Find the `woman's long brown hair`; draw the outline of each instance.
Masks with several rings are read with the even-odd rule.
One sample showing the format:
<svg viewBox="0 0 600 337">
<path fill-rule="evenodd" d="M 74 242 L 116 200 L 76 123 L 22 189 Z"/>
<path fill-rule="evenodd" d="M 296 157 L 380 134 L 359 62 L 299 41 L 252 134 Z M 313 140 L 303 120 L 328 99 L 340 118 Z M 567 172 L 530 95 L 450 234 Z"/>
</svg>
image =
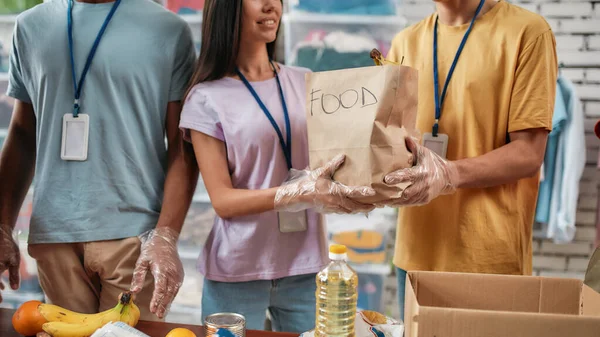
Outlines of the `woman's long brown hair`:
<svg viewBox="0 0 600 337">
<path fill-rule="evenodd" d="M 189 86 L 184 97 L 184 101 L 188 96 L 192 88 L 198 83 L 220 79 L 226 76 L 234 73 L 240 45 L 242 18 L 242 0 L 206 0 L 204 5 L 202 27 L 202 39 L 199 57 L 196 64 L 194 73 L 191 78 Z M 276 40 L 266 45 L 270 59 L 274 59 Z"/>
</svg>

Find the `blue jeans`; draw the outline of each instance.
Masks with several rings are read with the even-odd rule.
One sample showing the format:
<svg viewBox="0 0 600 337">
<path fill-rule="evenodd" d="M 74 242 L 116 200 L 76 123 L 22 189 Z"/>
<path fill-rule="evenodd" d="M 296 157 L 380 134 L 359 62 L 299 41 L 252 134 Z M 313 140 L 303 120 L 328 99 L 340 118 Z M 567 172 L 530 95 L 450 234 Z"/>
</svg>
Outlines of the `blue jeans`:
<svg viewBox="0 0 600 337">
<path fill-rule="evenodd" d="M 396 272 L 398 287 L 397 291 L 398 295 L 398 301 L 400 317 L 404 322 L 404 317 L 405 295 L 405 288 L 406 278 L 407 272 L 404 270 L 397 267 L 396 268 Z"/>
<path fill-rule="evenodd" d="M 316 312 L 316 274 L 307 274 L 272 280 L 264 280 L 234 283 L 213 281 L 205 279 L 204 282 L 202 304 L 202 320 L 210 314 L 224 312 L 233 312 L 243 315 L 246 319 L 246 328 L 250 330 L 263 330 L 266 317 L 266 310 L 268 309 L 272 318 L 272 326 L 275 331 L 298 333 L 306 332 L 314 328 Z"/>
</svg>

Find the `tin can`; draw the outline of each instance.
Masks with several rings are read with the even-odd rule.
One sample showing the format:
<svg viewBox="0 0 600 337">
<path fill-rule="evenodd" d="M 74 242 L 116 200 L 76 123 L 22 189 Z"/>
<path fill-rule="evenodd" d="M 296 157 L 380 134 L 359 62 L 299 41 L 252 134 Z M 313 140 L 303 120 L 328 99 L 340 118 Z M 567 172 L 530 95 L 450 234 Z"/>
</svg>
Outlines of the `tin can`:
<svg viewBox="0 0 600 337">
<path fill-rule="evenodd" d="M 218 329 L 223 328 L 228 330 L 236 336 L 239 337 L 245 337 L 246 324 L 245 323 L 245 317 L 239 314 L 233 313 L 218 313 L 207 316 L 204 321 L 204 329 L 206 337 L 211 337 L 216 333 Z"/>
</svg>

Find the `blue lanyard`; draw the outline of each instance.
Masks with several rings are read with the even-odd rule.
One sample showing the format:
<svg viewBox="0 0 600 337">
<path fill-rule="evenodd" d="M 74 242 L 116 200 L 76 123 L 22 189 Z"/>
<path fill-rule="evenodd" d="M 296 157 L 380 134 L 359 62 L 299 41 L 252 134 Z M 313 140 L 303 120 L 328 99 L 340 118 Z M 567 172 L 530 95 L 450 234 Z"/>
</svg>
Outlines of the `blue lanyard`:
<svg viewBox="0 0 600 337">
<path fill-rule="evenodd" d="M 258 95 L 246 78 L 239 70 L 236 66 L 235 70 L 237 74 L 248 89 L 268 119 L 278 135 L 280 143 L 284 153 L 288 169 L 292 169 L 291 144 L 291 131 L 289 115 L 281 84 L 276 69 L 271 61 L 275 75 L 282 103 L 285 121 L 287 143 L 284 139 L 281 131 L 275 120 Z"/>
<path fill-rule="evenodd" d="M 439 126 L 439 121 L 443 104 L 447 89 L 460 55 L 465 45 L 476 19 L 482 8 L 486 0 L 481 0 L 468 28 L 464 35 L 447 76 L 442 93 L 441 100 L 439 93 L 439 78 L 437 50 L 437 37 L 438 19 L 437 15 L 434 27 L 433 40 L 433 68 L 434 86 L 435 108 L 435 121 L 432 130 L 432 136 L 437 137 Z"/>
<path fill-rule="evenodd" d="M 96 38 L 89 54 L 80 79 L 78 84 L 76 78 L 76 70 L 74 57 L 73 38 L 73 31 L 72 14 L 73 0 L 68 0 L 68 9 L 67 13 L 68 27 L 68 41 L 70 54 L 72 75 L 73 81 L 75 99 L 74 100 L 74 105 L 73 116 L 78 117 L 80 106 L 79 101 L 83 84 L 93 58 L 96 52 L 97 48 L 107 26 L 121 2 L 121 0 L 116 0 L 105 20 Z"/>
</svg>

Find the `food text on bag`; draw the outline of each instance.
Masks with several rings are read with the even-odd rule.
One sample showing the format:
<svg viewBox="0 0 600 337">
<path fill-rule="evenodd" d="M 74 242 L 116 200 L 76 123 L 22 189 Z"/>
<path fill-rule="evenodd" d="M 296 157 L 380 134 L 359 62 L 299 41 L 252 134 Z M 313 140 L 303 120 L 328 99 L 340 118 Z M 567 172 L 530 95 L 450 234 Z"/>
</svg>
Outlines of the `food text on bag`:
<svg viewBox="0 0 600 337">
<path fill-rule="evenodd" d="M 322 112 L 326 114 L 333 114 L 337 112 L 341 109 L 346 110 L 357 107 L 362 108 L 379 103 L 377 97 L 368 89 L 362 86 L 360 90 L 348 89 L 338 94 L 328 93 L 323 92 L 321 89 L 312 89 L 310 95 L 310 111 L 312 117 L 316 113 Z M 314 102 L 318 102 L 320 100 L 320 104 Z"/>
</svg>

